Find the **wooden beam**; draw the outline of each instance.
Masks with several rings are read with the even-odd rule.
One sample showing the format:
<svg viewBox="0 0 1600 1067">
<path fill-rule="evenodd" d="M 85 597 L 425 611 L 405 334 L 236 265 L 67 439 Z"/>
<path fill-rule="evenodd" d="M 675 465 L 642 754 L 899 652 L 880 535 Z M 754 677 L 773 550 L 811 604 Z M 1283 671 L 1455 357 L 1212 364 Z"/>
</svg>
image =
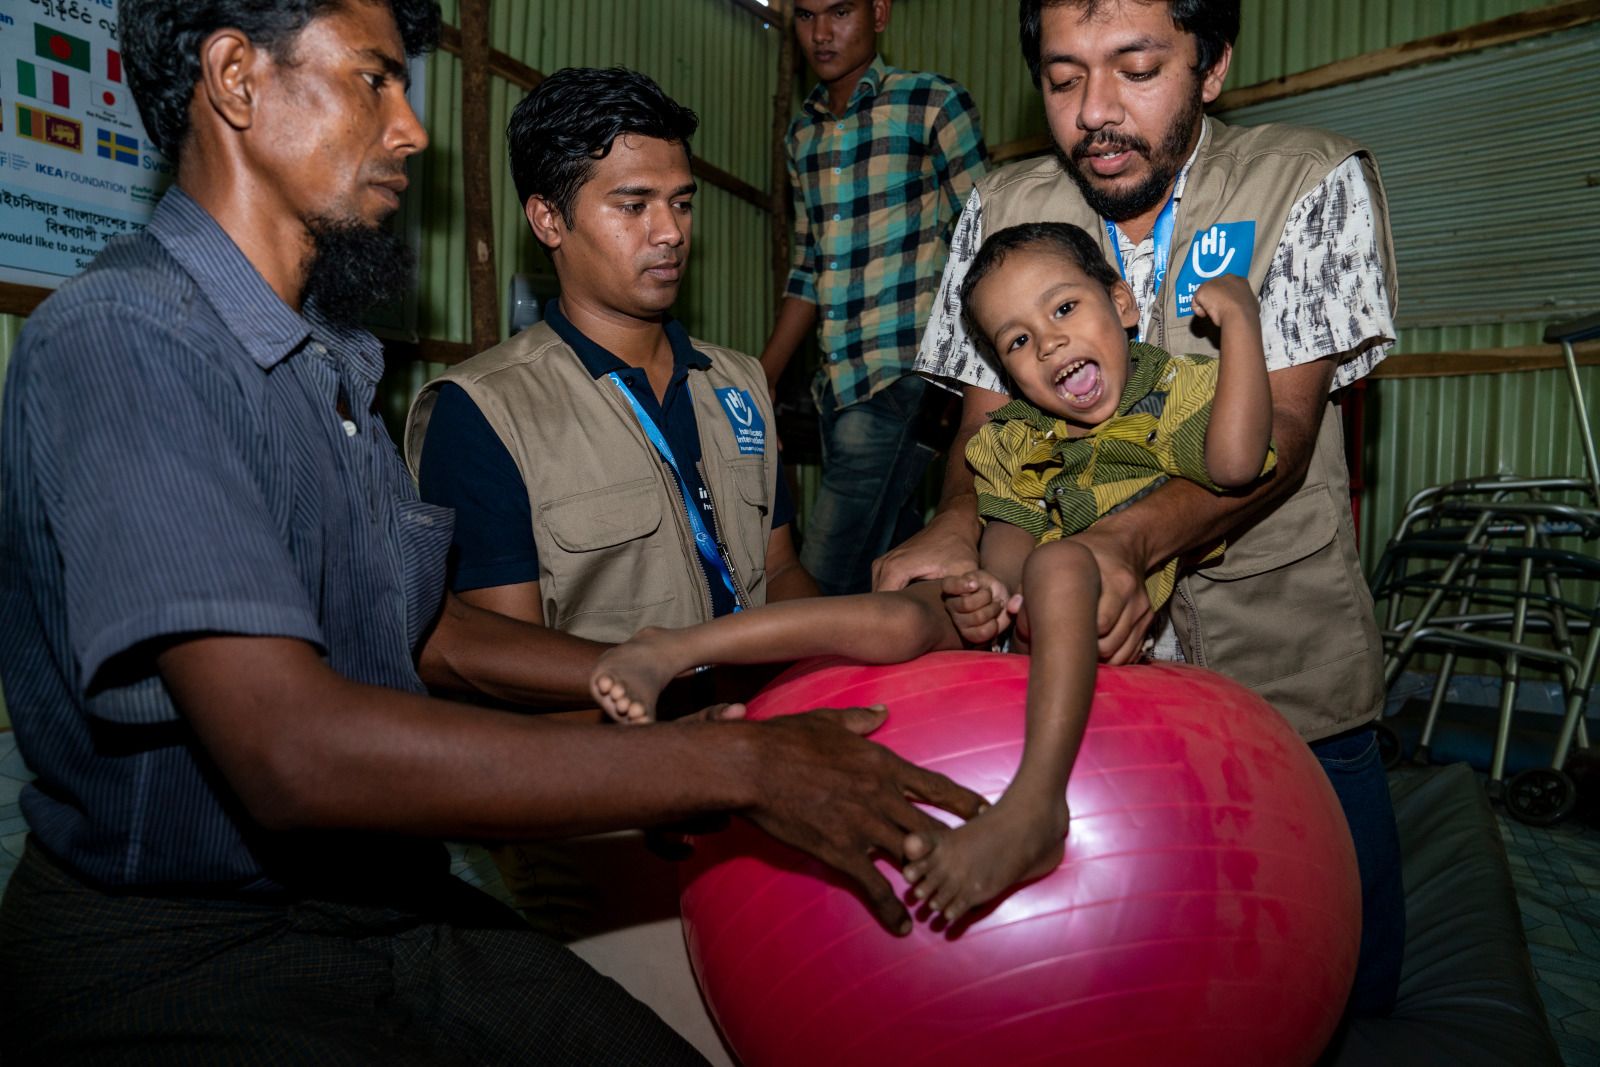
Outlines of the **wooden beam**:
<svg viewBox="0 0 1600 1067">
<path fill-rule="evenodd" d="M 498 287 L 494 249 L 491 184 L 489 79 L 491 75 L 489 38 L 490 0 L 460 0 L 462 84 L 461 97 L 462 133 L 462 168 L 472 344 L 476 351 L 484 351 L 500 342 Z"/>
<path fill-rule="evenodd" d="M 517 86 L 526 92 L 540 84 L 545 77 L 543 73 L 499 50 L 490 50 L 489 71 L 496 76 Z M 451 54 L 460 56 L 462 52 L 461 31 L 453 25 L 445 24 L 441 26 L 440 47 Z"/>
<path fill-rule="evenodd" d="M 993 163 L 1001 164 L 1015 160 L 1045 154 L 1053 149 L 1053 142 L 1048 132 L 1023 138 L 1002 144 L 991 149 L 990 158 Z"/>
<path fill-rule="evenodd" d="M 1320 90 L 1445 59 L 1462 54 L 1564 30 L 1600 20 L 1600 0 L 1571 0 L 1520 12 L 1467 27 L 1329 63 L 1313 69 L 1224 92 L 1210 108 L 1214 111 L 1225 111 Z"/>
<path fill-rule="evenodd" d="M 423 362 L 453 365 L 462 362 L 477 353 L 470 343 L 455 342 L 426 338 L 411 340 L 398 340 L 385 338 L 383 342 L 386 365 L 396 365 L 412 362 Z"/>
<path fill-rule="evenodd" d="M 763 211 L 770 210 L 768 194 L 728 172 L 707 162 L 699 157 L 691 156 L 691 171 L 698 178 L 703 179 L 709 184 L 731 194 Z"/>
<path fill-rule="evenodd" d="M 1484 49 L 1600 21 L 1600 0 L 1573 0 L 1520 12 L 1460 29 L 1336 61 L 1313 69 L 1223 92 L 1208 110 L 1220 112 L 1299 95 L 1449 58 L 1464 53 Z M 1043 154 L 1053 148 L 1048 132 L 1027 137 L 993 147 L 990 158 L 997 164 Z"/>
<path fill-rule="evenodd" d="M 1403 353 L 1389 356 L 1369 374 L 1372 379 L 1398 379 L 1510 373 L 1563 368 L 1565 364 L 1559 345 L 1537 345 L 1533 346 L 1427 353 Z M 1574 344 L 1575 361 L 1581 366 L 1600 366 L 1600 341 Z"/>
<path fill-rule="evenodd" d="M 0 283 L 0 314 L 13 315 L 27 317 L 54 291 L 47 288 L 6 283 Z"/>
<path fill-rule="evenodd" d="M 694 174 L 708 183 L 743 200 L 764 211 L 770 210 L 767 194 L 725 170 L 697 157 L 691 157 L 691 167 Z M 490 49 L 488 67 L 490 73 L 526 91 L 531 90 L 544 80 L 545 74 L 500 51 Z M 462 56 L 462 41 L 460 28 L 447 24 L 441 26 L 440 49 L 458 57 Z"/>
<path fill-rule="evenodd" d="M 787 132 L 791 115 L 793 88 L 797 65 L 798 44 L 793 30 L 794 22 L 793 0 L 773 0 L 778 9 L 776 25 L 781 35 L 774 96 L 770 147 L 771 191 L 769 205 L 774 299 L 780 303 L 786 289 L 790 255 L 790 191 L 787 168 Z"/>
</svg>

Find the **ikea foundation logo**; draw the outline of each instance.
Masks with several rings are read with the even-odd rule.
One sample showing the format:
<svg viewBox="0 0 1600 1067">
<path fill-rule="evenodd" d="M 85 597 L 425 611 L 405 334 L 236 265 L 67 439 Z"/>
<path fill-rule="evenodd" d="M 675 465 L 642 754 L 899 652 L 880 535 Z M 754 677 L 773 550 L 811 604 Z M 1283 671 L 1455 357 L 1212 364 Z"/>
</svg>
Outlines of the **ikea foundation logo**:
<svg viewBox="0 0 1600 1067">
<path fill-rule="evenodd" d="M 1175 293 L 1179 318 L 1193 315 L 1192 294 L 1206 281 L 1227 273 L 1248 278 L 1254 248 L 1255 222 L 1251 220 L 1216 224 L 1194 235 L 1180 269 Z"/>
<path fill-rule="evenodd" d="M 765 454 L 765 423 L 749 392 L 744 390 L 730 387 L 716 390 L 716 394 L 728 418 L 740 454 Z"/>
</svg>

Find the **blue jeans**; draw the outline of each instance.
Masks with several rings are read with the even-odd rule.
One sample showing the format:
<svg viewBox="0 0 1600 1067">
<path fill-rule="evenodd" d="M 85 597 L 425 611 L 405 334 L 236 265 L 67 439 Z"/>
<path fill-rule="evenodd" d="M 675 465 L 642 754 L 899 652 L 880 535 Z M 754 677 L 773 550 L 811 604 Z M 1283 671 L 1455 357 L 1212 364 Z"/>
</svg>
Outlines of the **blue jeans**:
<svg viewBox="0 0 1600 1067">
<path fill-rule="evenodd" d="M 1357 971 L 1346 1010 L 1352 1016 L 1387 1015 L 1394 1006 L 1402 963 L 1406 927 L 1398 836 L 1385 772 L 1382 765 L 1375 730 L 1368 727 L 1309 745 L 1330 779 L 1350 827 L 1355 846 L 1362 889 L 1362 930 Z"/>
<path fill-rule="evenodd" d="M 917 421 L 928 382 L 913 373 L 861 401 L 840 409 L 825 401 L 818 405 L 823 464 L 821 487 L 805 523 L 801 561 L 825 595 L 868 592 L 872 561 L 921 526 L 916 517 L 906 515 L 908 501 L 935 453 L 916 439 Z"/>
</svg>

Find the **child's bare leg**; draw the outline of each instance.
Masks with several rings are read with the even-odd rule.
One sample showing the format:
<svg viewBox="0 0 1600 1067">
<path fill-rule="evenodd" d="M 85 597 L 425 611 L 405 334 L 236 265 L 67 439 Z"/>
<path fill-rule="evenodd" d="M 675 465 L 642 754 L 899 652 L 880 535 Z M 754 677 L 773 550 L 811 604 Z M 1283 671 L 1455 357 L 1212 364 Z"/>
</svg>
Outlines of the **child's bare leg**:
<svg viewBox="0 0 1600 1067">
<path fill-rule="evenodd" d="M 719 618 L 702 625 L 679 629 L 648 628 L 602 655 L 591 678 L 591 691 L 603 709 L 619 721 L 640 722 L 653 718 L 655 702 L 663 688 L 681 673 L 704 664 L 742 664 L 783 662 L 808 656 L 836 654 L 871 663 L 901 662 L 937 649 L 960 648 L 960 640 L 941 602 L 939 582 L 925 582 L 891 593 L 791 600 Z"/>
<path fill-rule="evenodd" d="M 1066 784 L 1083 737 L 1092 700 L 1097 654 L 1096 609 L 1099 590 L 1098 568 L 1090 552 L 1073 542 L 1058 542 L 1037 546 L 1025 562 L 1022 585 L 1023 607 L 1032 636 L 1024 751 L 1016 777 L 994 806 L 964 825 L 929 839 L 923 834 L 910 834 L 904 847 L 909 862 L 904 872 L 916 895 L 952 922 L 1015 884 L 1048 873 L 1060 862 L 1069 815 L 1065 800 Z"/>
</svg>

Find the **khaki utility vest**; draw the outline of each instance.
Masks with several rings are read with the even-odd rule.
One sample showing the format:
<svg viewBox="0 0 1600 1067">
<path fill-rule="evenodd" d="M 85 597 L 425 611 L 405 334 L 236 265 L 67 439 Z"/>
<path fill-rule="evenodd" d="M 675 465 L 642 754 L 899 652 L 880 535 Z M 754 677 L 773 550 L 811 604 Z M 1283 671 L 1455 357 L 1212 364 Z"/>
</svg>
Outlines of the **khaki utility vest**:
<svg viewBox="0 0 1600 1067">
<path fill-rule="evenodd" d="M 710 620 L 712 611 L 709 591 L 675 476 L 645 435 L 632 410 L 607 375 L 596 379 L 548 324 L 541 323 L 456 366 L 423 387 L 411 408 L 405 436 L 407 461 L 415 473 L 439 386 L 449 381 L 464 389 L 509 451 L 523 477 L 531 503 L 544 621 L 551 627 L 597 641 L 618 642 L 646 626 L 682 627 Z M 702 449 L 700 474 L 715 503 L 716 530 L 742 601 L 753 606 L 765 603 L 767 550 L 777 475 L 776 431 L 764 376 L 754 358 L 694 339 L 694 348 L 711 359 L 711 367 L 687 375 Z M 733 422 L 750 411 L 725 409 L 717 389 L 742 389 L 765 428 L 764 451 L 741 453 Z"/>
<path fill-rule="evenodd" d="M 1382 647 L 1370 595 L 1357 555 L 1341 421 L 1332 403 L 1327 404 L 1305 482 L 1293 496 L 1248 529 L 1230 532 L 1225 555 L 1217 562 L 1197 568 L 1180 581 L 1170 607 L 1188 661 L 1217 670 L 1252 688 L 1279 710 L 1308 742 L 1344 732 L 1377 716 L 1383 704 Z M 1360 145 L 1323 131 L 1276 125 L 1234 129 L 1208 117 L 1207 130 L 1178 204 L 1166 277 L 1147 340 L 1169 351 L 1218 355 L 1219 347 L 1203 319 L 1178 317 L 1179 280 L 1185 260 L 1214 224 L 1254 221 L 1254 247 L 1247 280 L 1260 290 L 1292 207 L 1345 158 L 1360 157 L 1370 190 L 1392 308 L 1397 298 L 1395 263 L 1383 188 L 1375 162 Z M 1062 221 L 1077 224 L 1097 239 L 1109 262 L 1117 261 L 1104 226 L 1054 156 L 1017 164 L 991 173 L 979 182 L 985 236 L 1027 222 Z"/>
</svg>

